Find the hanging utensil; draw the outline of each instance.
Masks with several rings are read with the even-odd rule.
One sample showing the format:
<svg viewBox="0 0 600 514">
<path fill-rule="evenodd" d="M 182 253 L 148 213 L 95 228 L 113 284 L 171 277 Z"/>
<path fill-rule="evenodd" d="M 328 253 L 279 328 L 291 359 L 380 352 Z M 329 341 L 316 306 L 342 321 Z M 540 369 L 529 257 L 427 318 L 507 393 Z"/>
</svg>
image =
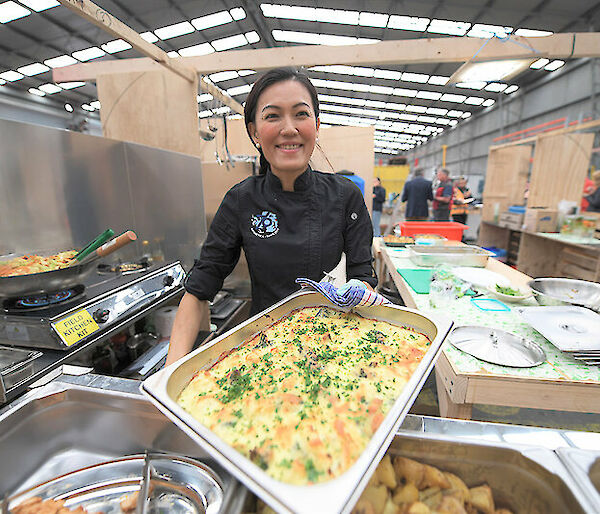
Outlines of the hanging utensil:
<svg viewBox="0 0 600 514">
<path fill-rule="evenodd" d="M 72 258 L 68 265 L 69 266 L 75 265 L 82 261 L 85 257 L 97 249 L 107 241 L 114 236 L 114 231 L 110 228 L 99 235 L 93 240 L 89 243 Z"/>
</svg>

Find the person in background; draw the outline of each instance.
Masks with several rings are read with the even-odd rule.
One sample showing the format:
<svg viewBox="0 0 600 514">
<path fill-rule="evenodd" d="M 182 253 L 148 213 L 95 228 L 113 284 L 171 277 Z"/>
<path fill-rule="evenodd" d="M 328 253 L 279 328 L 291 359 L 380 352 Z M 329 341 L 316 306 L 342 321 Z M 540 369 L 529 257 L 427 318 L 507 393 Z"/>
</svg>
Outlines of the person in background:
<svg viewBox="0 0 600 514">
<path fill-rule="evenodd" d="M 457 179 L 453 192 L 454 196 L 451 211 L 453 221 L 459 223 L 466 224 L 468 213 L 468 204 L 464 201 L 473 196 L 467 186 L 467 182 L 466 177 L 462 176 Z"/>
<path fill-rule="evenodd" d="M 590 177 L 586 177 L 584 183 L 583 192 L 583 196 L 581 202 L 581 212 L 587 211 L 590 203 L 586 200 L 586 196 L 590 195 L 594 192 L 596 188 L 594 182 Z"/>
<path fill-rule="evenodd" d="M 432 185 L 431 181 L 424 178 L 422 169 L 419 168 L 414 171 L 414 178 L 405 183 L 401 198 L 401 202 L 407 202 L 405 215 L 406 221 L 426 221 L 429 216 L 429 212 L 428 201 L 433 201 Z"/>
<path fill-rule="evenodd" d="M 452 182 L 449 178 L 449 173 L 447 169 L 441 168 L 437 171 L 437 178 L 439 183 L 435 191 L 433 203 L 433 211 L 434 221 L 449 221 L 453 197 L 453 186 Z"/>
<path fill-rule="evenodd" d="M 192 349 L 200 329 L 208 330 L 210 319 L 207 301 L 212 300 L 236 265 L 243 249 L 247 259 L 252 291 L 252 316 L 300 289 L 295 278 L 304 277 L 318 282 L 328 272 L 336 268 L 344 253 L 347 284 L 343 286 L 371 288 L 377 285 L 377 278 L 372 266 L 372 224 L 361 191 L 348 179 L 340 175 L 312 170 L 309 161 L 315 147 L 319 128 L 319 107 L 317 91 L 306 75 L 292 68 L 277 68 L 269 71 L 255 82 L 246 100 L 244 111 L 247 133 L 260 155 L 260 170 L 258 175 L 246 178 L 227 192 L 212 222 L 199 256 L 184 283 L 185 293 L 179 305 L 172 332 L 166 364 L 170 364 L 184 356 Z"/>
<path fill-rule="evenodd" d="M 373 183 L 372 217 L 373 233 L 374 237 L 380 237 L 381 235 L 380 229 L 381 219 L 383 204 L 386 198 L 386 190 L 381 186 L 381 182 L 379 177 L 375 177 Z"/>
<path fill-rule="evenodd" d="M 587 212 L 600 212 L 600 170 L 596 170 L 592 175 L 592 179 L 594 182 L 595 189 L 593 193 L 585 197 L 589 205 L 588 204 Z"/>
</svg>

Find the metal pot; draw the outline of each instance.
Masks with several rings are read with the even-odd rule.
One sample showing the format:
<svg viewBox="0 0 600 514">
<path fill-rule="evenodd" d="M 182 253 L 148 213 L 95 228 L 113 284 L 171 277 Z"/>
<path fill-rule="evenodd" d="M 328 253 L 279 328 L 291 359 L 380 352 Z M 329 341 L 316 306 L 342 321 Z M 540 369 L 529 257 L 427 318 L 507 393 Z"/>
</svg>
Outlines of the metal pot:
<svg viewBox="0 0 600 514">
<path fill-rule="evenodd" d="M 544 306 L 553 306 L 572 305 L 586 307 L 595 311 L 600 311 L 600 284 L 593 282 L 563 278 L 538 278 L 527 283 L 531 289 L 538 304 Z"/>
</svg>

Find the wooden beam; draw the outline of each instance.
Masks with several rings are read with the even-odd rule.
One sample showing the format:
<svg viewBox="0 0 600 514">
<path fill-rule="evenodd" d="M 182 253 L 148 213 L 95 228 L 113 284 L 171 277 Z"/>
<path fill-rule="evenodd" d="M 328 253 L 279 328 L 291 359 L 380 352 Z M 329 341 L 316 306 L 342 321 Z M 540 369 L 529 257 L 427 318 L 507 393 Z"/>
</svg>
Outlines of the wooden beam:
<svg viewBox="0 0 600 514">
<path fill-rule="evenodd" d="M 477 51 L 482 49 L 473 62 L 490 60 L 527 58 L 531 56 L 564 59 L 600 56 L 600 33 L 564 33 L 536 38 L 513 37 L 514 41 L 492 40 L 481 49 L 484 39 L 465 37 L 444 37 L 385 41 L 368 45 L 336 46 L 318 46 L 312 45 L 217 52 L 207 55 L 172 59 L 192 68 L 199 74 L 241 69 L 264 70 L 282 66 L 306 66 L 338 64 L 355 65 L 379 65 L 463 62 L 470 60 Z M 150 59 L 145 58 L 84 63 L 53 69 L 54 81 L 93 81 L 99 74 L 154 70 L 158 65 Z M 78 0 L 60 0 L 65 2 Z"/>
<path fill-rule="evenodd" d="M 112 63 L 123 62 L 126 66 L 109 73 L 129 73 L 137 71 L 156 71 L 157 67 L 164 67 L 190 82 L 195 82 L 197 73 L 188 63 L 183 62 L 179 59 L 172 59 L 161 49 L 143 39 L 138 33 L 106 11 L 89 0 L 57 0 L 64 6 L 115 37 L 125 40 L 136 50 L 148 57 L 147 61 L 155 65 L 145 70 L 132 69 L 127 64 L 132 60 L 114 61 L 107 61 Z M 222 103 L 226 105 L 239 114 L 243 114 L 243 106 L 226 94 L 220 89 L 212 84 L 208 83 L 200 77 L 198 84 L 201 89 L 211 94 Z M 67 81 L 53 74 L 53 79 L 57 82 L 65 82 Z"/>
</svg>

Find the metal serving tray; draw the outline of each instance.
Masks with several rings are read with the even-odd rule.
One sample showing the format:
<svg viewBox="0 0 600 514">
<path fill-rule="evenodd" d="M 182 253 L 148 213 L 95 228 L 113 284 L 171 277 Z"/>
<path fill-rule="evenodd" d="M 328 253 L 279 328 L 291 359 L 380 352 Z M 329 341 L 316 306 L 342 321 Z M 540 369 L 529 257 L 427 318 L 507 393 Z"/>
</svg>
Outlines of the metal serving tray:
<svg viewBox="0 0 600 514">
<path fill-rule="evenodd" d="M 455 265 L 471 267 L 485 267 L 489 258 L 493 253 L 476 246 L 469 245 L 453 246 L 431 246 L 412 245 L 407 246 L 409 253 L 409 257 L 416 265 L 426 267 L 432 267 L 441 264 Z"/>
<path fill-rule="evenodd" d="M 39 351 L 20 349 L 10 347 L 0 346 L 0 402 L 6 401 L 6 392 L 20 382 L 33 374 L 33 361 L 43 355 Z"/>
<path fill-rule="evenodd" d="M 579 485 L 585 492 L 593 506 L 593 512 L 600 512 L 600 450 L 596 451 L 585 450 L 577 448 L 568 448 L 564 447 L 556 450 L 561 459 L 577 481 Z"/>
<path fill-rule="evenodd" d="M 393 306 L 360 307 L 353 310 L 360 315 L 397 324 L 408 325 L 427 335 L 433 343 L 377 431 L 359 458 L 344 474 L 328 482 L 306 486 L 290 485 L 273 479 L 260 468 L 227 444 L 176 404 L 177 397 L 199 369 L 208 367 L 216 361 L 221 354 L 238 346 L 249 337 L 270 325 L 293 310 L 304 307 L 321 306 L 336 308 L 316 292 L 301 292 L 290 296 L 220 337 L 152 376 L 142 383 L 141 389 L 157 407 L 229 471 L 275 509 L 288 512 L 349 512 L 372 474 L 417 395 L 420 388 L 434 365 L 442 344 L 452 327 L 452 321 L 429 317 L 415 310 Z"/>
</svg>

